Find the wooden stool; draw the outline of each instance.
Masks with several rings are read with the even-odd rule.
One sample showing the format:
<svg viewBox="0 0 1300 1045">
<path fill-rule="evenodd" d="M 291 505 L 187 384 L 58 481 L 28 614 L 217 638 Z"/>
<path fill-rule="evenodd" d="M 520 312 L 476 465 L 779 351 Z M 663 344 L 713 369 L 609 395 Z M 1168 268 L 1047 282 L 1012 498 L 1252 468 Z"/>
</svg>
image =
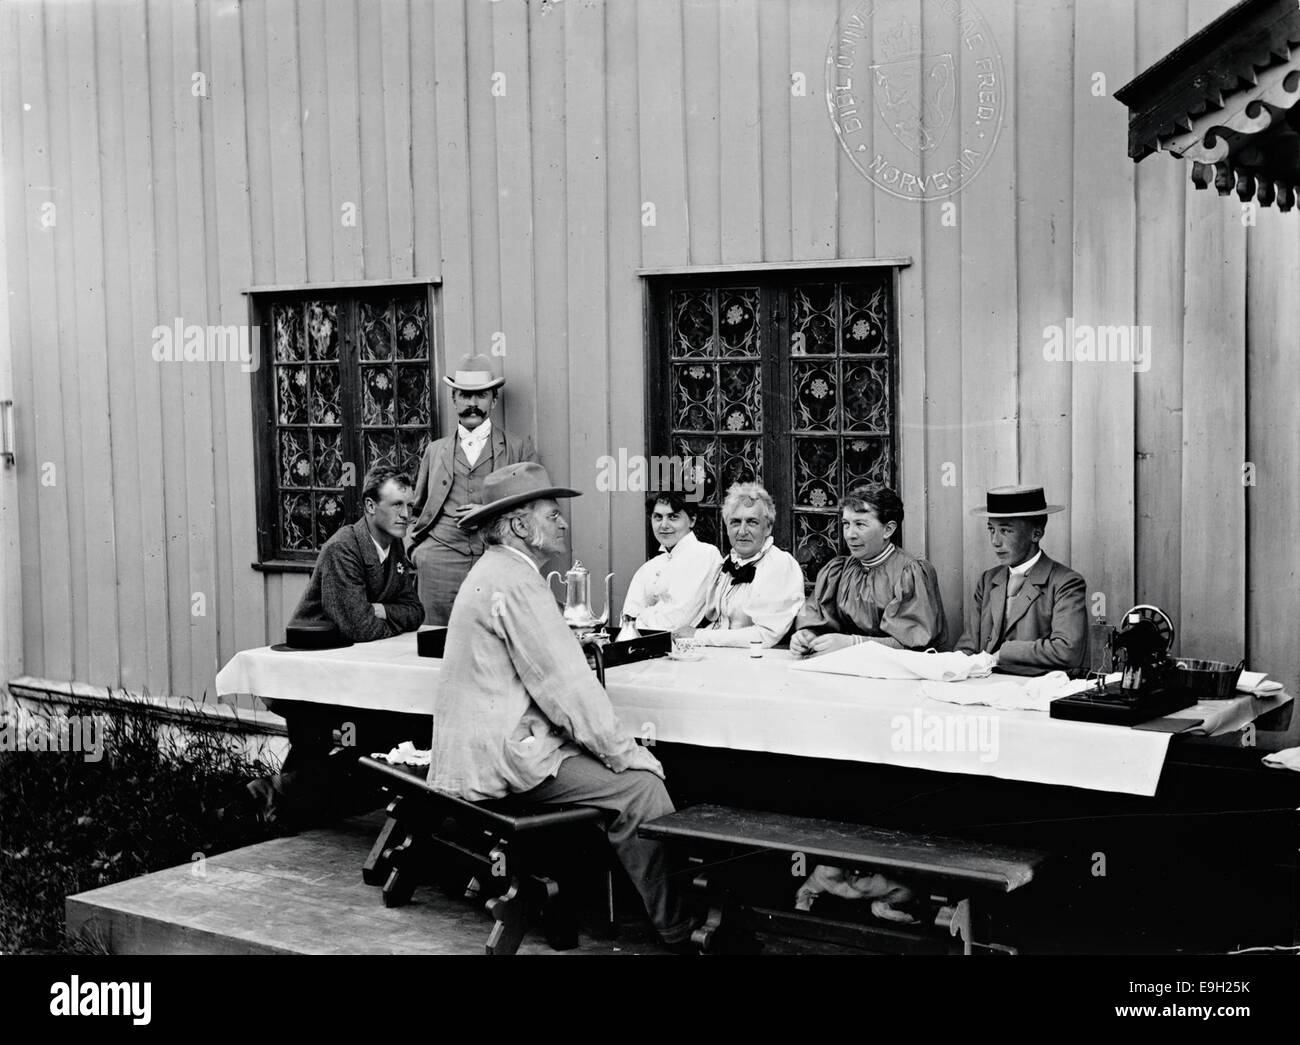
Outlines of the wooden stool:
<svg viewBox="0 0 1300 1045">
<path fill-rule="evenodd" d="M 577 947 L 576 917 L 567 891 L 561 891 L 558 880 L 543 872 L 552 868 L 560 856 L 595 850 L 600 853 L 605 895 L 599 932 L 614 936 L 612 855 L 605 840 L 603 814 L 596 808 L 527 806 L 512 798 L 474 803 L 432 789 L 420 770 L 397 767 L 363 755 L 357 765 L 375 776 L 393 796 L 387 808 L 387 817 L 363 865 L 363 881 L 382 886 L 383 903 L 390 908 L 408 903 L 418 883 L 431 879 L 451 896 L 487 895 L 485 907 L 495 920 L 486 945 L 487 954 L 514 954 L 530 922 L 539 919 L 548 944 L 557 951 Z"/>
</svg>

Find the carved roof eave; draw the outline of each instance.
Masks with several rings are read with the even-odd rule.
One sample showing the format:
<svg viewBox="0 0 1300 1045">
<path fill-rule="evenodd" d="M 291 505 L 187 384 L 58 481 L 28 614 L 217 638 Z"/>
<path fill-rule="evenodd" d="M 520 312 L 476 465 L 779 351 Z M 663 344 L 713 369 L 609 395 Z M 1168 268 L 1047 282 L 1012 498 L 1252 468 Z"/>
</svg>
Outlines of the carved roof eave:
<svg viewBox="0 0 1300 1045">
<path fill-rule="evenodd" d="M 1289 59 L 1293 46 L 1300 45 L 1300 5 L 1294 0 L 1244 0 L 1188 39 L 1115 93 L 1115 97 L 1130 109 L 1128 155 L 1137 162 L 1161 147 L 1162 140 L 1189 132 L 1196 121 L 1223 108 L 1230 97 L 1257 85 L 1260 74 Z"/>
</svg>

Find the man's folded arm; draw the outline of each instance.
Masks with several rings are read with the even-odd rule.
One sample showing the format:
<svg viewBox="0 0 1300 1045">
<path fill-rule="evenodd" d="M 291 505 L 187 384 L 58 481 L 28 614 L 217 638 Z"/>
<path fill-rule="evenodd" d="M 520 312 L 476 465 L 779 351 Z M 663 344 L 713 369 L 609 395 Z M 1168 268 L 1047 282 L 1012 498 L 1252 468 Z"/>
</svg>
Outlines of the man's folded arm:
<svg viewBox="0 0 1300 1045">
<path fill-rule="evenodd" d="M 406 590 L 395 600 L 384 603 L 387 616 L 387 622 L 391 627 L 391 634 L 398 634 L 414 630 L 424 622 L 424 610 L 416 585 L 412 583 L 407 585 Z"/>
<path fill-rule="evenodd" d="M 1052 613 L 1051 633 L 1048 637 L 1032 640 L 1011 640 L 1004 643 L 998 651 L 998 669 L 1004 671 L 1019 674 L 1038 674 L 1052 670 L 1070 670 L 1080 667 L 1084 663 L 1087 637 L 1086 587 L 1082 577 L 1075 575 L 1064 582 L 1057 591 Z"/>
<path fill-rule="evenodd" d="M 323 551 L 318 567 L 322 574 L 321 600 L 325 614 L 334 622 L 345 637 L 353 641 L 370 641 L 386 637 L 397 632 L 390 629 L 389 623 L 378 618 L 366 593 L 363 562 L 337 545 L 331 545 Z"/>
</svg>

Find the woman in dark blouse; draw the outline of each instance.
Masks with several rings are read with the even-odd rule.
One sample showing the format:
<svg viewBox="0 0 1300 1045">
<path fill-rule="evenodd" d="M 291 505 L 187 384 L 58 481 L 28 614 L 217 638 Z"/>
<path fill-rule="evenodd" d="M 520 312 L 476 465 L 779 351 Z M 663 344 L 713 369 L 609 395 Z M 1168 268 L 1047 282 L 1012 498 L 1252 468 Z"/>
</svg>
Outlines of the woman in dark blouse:
<svg viewBox="0 0 1300 1045">
<path fill-rule="evenodd" d="M 798 615 L 790 650 L 802 654 L 829 652 L 870 639 L 890 647 L 917 650 L 945 648 L 945 620 L 935 570 L 927 561 L 912 556 L 894 542 L 904 514 L 902 501 L 892 489 L 880 484 L 869 484 L 851 489 L 842 500 L 842 529 L 850 554 L 833 559 L 818 573 L 813 592 Z"/>
</svg>

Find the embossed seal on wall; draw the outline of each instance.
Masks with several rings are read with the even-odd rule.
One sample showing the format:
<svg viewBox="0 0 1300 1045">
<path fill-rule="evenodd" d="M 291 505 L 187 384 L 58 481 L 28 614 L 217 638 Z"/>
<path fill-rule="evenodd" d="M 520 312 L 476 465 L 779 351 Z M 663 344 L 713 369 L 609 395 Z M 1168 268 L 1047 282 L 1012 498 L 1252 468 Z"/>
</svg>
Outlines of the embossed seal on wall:
<svg viewBox="0 0 1300 1045">
<path fill-rule="evenodd" d="M 831 119 L 840 143 L 855 166 L 875 186 L 898 197 L 920 201 L 946 199 L 961 191 L 985 166 L 996 145 L 1006 106 L 1006 85 L 1002 62 L 986 20 L 969 0 L 862 0 L 837 23 L 826 57 L 826 95 Z M 927 29 L 923 47 L 922 23 Z"/>
</svg>

